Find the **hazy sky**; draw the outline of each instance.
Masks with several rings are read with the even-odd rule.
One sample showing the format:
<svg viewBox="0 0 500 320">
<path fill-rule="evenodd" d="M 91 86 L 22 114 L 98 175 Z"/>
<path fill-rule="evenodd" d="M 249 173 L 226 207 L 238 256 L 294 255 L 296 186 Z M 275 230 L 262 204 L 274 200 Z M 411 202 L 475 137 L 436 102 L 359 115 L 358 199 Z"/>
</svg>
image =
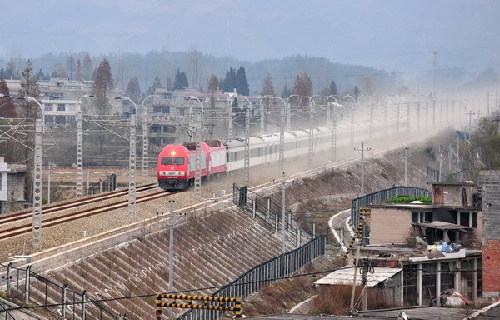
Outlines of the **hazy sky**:
<svg viewBox="0 0 500 320">
<path fill-rule="evenodd" d="M 206 1 L 202 0 L 119 0 L 1 0 L 0 5 L 0 57 L 5 58 L 15 55 L 27 58 L 48 52 L 87 52 L 97 54 L 122 51 L 144 53 L 152 50 L 185 51 L 194 47 L 203 52 L 219 56 L 230 55 L 238 59 L 253 61 L 283 57 L 297 54 L 319 56 L 344 63 L 362 64 L 394 70 L 415 72 L 432 68 L 434 49 L 438 54 L 438 67 L 462 65 L 471 70 L 499 65 L 500 37 L 500 1 L 495 0 L 245 0 Z"/>
</svg>

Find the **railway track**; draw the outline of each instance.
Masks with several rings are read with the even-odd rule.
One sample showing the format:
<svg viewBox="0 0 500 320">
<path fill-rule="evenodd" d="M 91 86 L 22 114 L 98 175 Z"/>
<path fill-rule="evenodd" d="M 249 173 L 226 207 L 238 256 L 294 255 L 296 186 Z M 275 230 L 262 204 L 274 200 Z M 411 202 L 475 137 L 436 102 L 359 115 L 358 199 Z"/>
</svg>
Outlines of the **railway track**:
<svg viewBox="0 0 500 320">
<path fill-rule="evenodd" d="M 65 214 L 55 217 L 51 217 L 44 219 L 44 228 L 50 227 L 74 221 L 80 219 L 85 218 L 106 212 L 127 207 L 128 205 L 128 200 L 115 203 L 82 210 Z M 30 233 L 32 230 L 31 222 L 23 225 L 5 229 L 0 232 L 0 240 L 17 236 L 26 233 Z M 137 198 L 136 203 L 140 203 L 149 201 L 164 197 L 173 195 L 175 193 L 171 193 L 163 191 L 158 191 L 151 194 L 145 195 Z M 69 208 L 63 208 L 62 211 Z M 70 208 L 76 207 L 75 205 Z"/>
<path fill-rule="evenodd" d="M 69 209 L 78 207 L 96 202 L 107 200 L 124 196 L 128 194 L 128 190 L 122 190 L 100 195 L 102 194 L 80 198 L 76 198 L 69 202 L 60 203 L 56 203 L 42 210 L 42 215 L 46 216 L 45 215 L 58 212 Z M 5 217 L 0 217 L 0 225 L 7 223 L 11 223 L 19 221 L 26 219 L 31 218 L 33 210 L 25 210 L 16 212 L 9 215 Z M 156 183 L 152 183 L 137 188 L 136 190 L 138 193 L 148 191 L 156 188 Z"/>
</svg>

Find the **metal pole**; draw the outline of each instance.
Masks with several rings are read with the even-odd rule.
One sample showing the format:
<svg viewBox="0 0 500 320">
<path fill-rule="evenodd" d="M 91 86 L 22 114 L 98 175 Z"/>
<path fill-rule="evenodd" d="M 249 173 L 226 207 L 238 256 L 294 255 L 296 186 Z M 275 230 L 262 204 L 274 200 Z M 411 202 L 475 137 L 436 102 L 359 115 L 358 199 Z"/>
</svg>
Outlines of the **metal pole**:
<svg viewBox="0 0 500 320">
<path fill-rule="evenodd" d="M 82 120 L 82 111 L 78 110 L 76 115 L 77 125 L 77 164 L 76 169 L 77 173 L 77 177 L 76 196 L 81 198 L 83 195 L 83 143 Z"/>
<path fill-rule="evenodd" d="M 309 104 L 310 106 L 310 117 L 309 122 L 310 120 L 309 137 L 309 148 L 308 152 L 309 158 L 309 168 L 312 168 L 313 164 L 314 148 L 313 131 L 314 125 L 314 119 L 315 103 L 313 98 L 310 98 Z"/>
<path fill-rule="evenodd" d="M 286 185 L 285 172 L 282 172 L 282 186 L 281 184 L 282 192 L 281 215 L 282 238 L 282 253 L 284 254 L 286 251 L 286 244 L 285 246 L 286 238 L 286 229 L 285 225 L 286 215 Z"/>
<path fill-rule="evenodd" d="M 197 113 L 196 116 L 197 116 L 196 127 L 197 136 L 198 136 L 195 143 L 196 147 L 196 155 L 195 159 L 196 163 L 195 170 L 195 194 L 197 199 L 201 200 L 201 160 L 202 162 L 201 156 L 202 152 L 201 148 L 202 132 L 201 117 L 201 113 Z"/>
<path fill-rule="evenodd" d="M 175 292 L 173 291 L 174 261 L 174 248 L 173 244 L 174 240 L 174 207 L 175 201 L 173 200 L 169 200 L 170 213 L 169 222 L 169 261 L 168 284 L 168 290 L 171 292 Z M 172 308 L 169 308 L 170 312 L 170 316 L 172 319 Z"/>
<path fill-rule="evenodd" d="M 48 170 L 47 188 L 47 204 L 50 204 L 51 202 L 51 167 L 49 163 Z"/>
<path fill-rule="evenodd" d="M 369 147 L 364 148 L 364 141 L 362 141 L 361 144 L 361 148 L 354 148 L 355 151 L 360 151 L 361 153 L 361 195 L 364 195 L 364 153 L 365 151 L 369 151 L 372 149 Z"/>
<path fill-rule="evenodd" d="M 43 154 L 42 147 L 42 143 L 43 123 L 41 119 L 37 119 L 36 122 L 35 143 L 34 162 L 33 192 L 33 202 L 32 225 L 32 247 L 39 250 L 42 246 L 42 176 L 43 172 L 42 163 L 42 158 Z"/>
<path fill-rule="evenodd" d="M 146 105 L 145 104 L 147 97 L 142 101 L 142 183 L 145 184 L 147 183 L 148 175 L 149 171 L 148 168 L 149 163 L 148 162 L 148 148 L 149 150 L 148 141 L 148 109 Z"/>
<path fill-rule="evenodd" d="M 128 213 L 135 215 L 136 211 L 136 182 L 135 178 L 136 164 L 136 115 L 132 114 L 130 120 L 130 136 L 129 143 L 130 141 L 129 148 L 129 170 L 128 199 Z"/>
<path fill-rule="evenodd" d="M 250 142 L 250 110 L 247 106 L 246 110 L 245 127 L 245 156 L 244 160 L 245 180 L 245 185 L 248 186 L 250 185 L 250 146 L 249 148 Z"/>
</svg>

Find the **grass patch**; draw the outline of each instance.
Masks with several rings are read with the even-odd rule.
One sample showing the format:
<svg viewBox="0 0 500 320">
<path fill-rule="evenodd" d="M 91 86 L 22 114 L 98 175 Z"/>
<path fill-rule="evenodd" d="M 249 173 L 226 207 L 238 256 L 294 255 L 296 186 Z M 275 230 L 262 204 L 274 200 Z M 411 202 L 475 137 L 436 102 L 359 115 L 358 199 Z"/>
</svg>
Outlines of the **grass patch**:
<svg viewBox="0 0 500 320">
<path fill-rule="evenodd" d="M 387 203 L 410 203 L 414 201 L 419 201 L 423 203 L 430 204 L 432 203 L 432 197 L 430 196 L 414 196 L 410 197 L 402 196 L 400 197 L 396 197 L 387 199 L 386 202 Z"/>
</svg>

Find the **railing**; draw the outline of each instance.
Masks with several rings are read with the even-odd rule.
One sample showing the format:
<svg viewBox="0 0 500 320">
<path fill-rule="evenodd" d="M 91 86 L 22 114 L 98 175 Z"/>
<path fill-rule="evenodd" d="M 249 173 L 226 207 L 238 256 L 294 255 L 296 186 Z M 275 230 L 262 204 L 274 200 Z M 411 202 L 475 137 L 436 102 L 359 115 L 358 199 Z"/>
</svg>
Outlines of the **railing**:
<svg viewBox="0 0 500 320">
<path fill-rule="evenodd" d="M 263 286 L 267 284 L 281 279 L 288 276 L 301 268 L 306 264 L 325 253 L 326 236 L 318 236 L 302 246 L 296 249 L 278 256 L 251 269 L 227 285 L 221 288 L 213 294 L 214 297 L 240 297 L 244 298 L 249 296 Z M 218 311 L 195 309 L 197 310 L 191 310 L 178 317 L 177 320 L 193 320 L 198 319 L 217 320 L 222 315 Z"/>
<path fill-rule="evenodd" d="M 95 303 L 87 296 L 86 291 L 78 292 L 70 289 L 67 285 L 58 283 L 31 271 L 31 267 L 23 268 L 19 268 L 15 267 L 10 263 L 6 265 L 0 263 L 0 292 L 4 292 L 10 301 L 21 307 L 28 304 L 31 307 L 36 306 L 38 310 L 43 309 L 57 317 L 68 319 L 85 319 L 86 315 L 92 313 L 93 318 L 102 319 L 119 319 L 119 315 L 117 315 L 100 304 Z M 9 307 L 0 308 L 0 319 L 11 319 L 12 316 L 9 317 Z"/>
<path fill-rule="evenodd" d="M 251 215 L 253 219 L 258 221 L 269 230 L 279 232 L 283 230 L 282 217 L 282 209 L 281 204 L 273 200 L 271 196 L 262 196 L 254 192 L 249 190 L 245 187 L 238 187 L 233 184 L 233 202 L 247 213 Z M 303 240 L 307 241 L 313 238 L 316 235 L 311 235 L 299 228 L 296 222 L 292 218 L 292 213 L 286 209 L 285 214 L 285 221 L 284 226 L 286 234 L 286 240 L 290 243 L 296 246 L 300 246 Z"/>
<path fill-rule="evenodd" d="M 105 192 L 113 191 L 116 189 L 117 185 L 116 178 L 116 174 L 112 173 L 114 174 L 109 175 L 105 180 L 100 180 L 97 182 L 90 184 L 86 191 L 87 196 L 88 195 L 95 194 Z"/>
<path fill-rule="evenodd" d="M 402 196 L 431 196 L 431 193 L 426 189 L 418 187 L 412 187 L 398 186 L 368 194 L 364 196 L 356 198 L 352 201 L 351 216 L 351 223 L 354 227 L 358 225 L 359 215 L 359 208 L 367 206 L 371 204 L 382 203 L 391 198 Z"/>
</svg>

